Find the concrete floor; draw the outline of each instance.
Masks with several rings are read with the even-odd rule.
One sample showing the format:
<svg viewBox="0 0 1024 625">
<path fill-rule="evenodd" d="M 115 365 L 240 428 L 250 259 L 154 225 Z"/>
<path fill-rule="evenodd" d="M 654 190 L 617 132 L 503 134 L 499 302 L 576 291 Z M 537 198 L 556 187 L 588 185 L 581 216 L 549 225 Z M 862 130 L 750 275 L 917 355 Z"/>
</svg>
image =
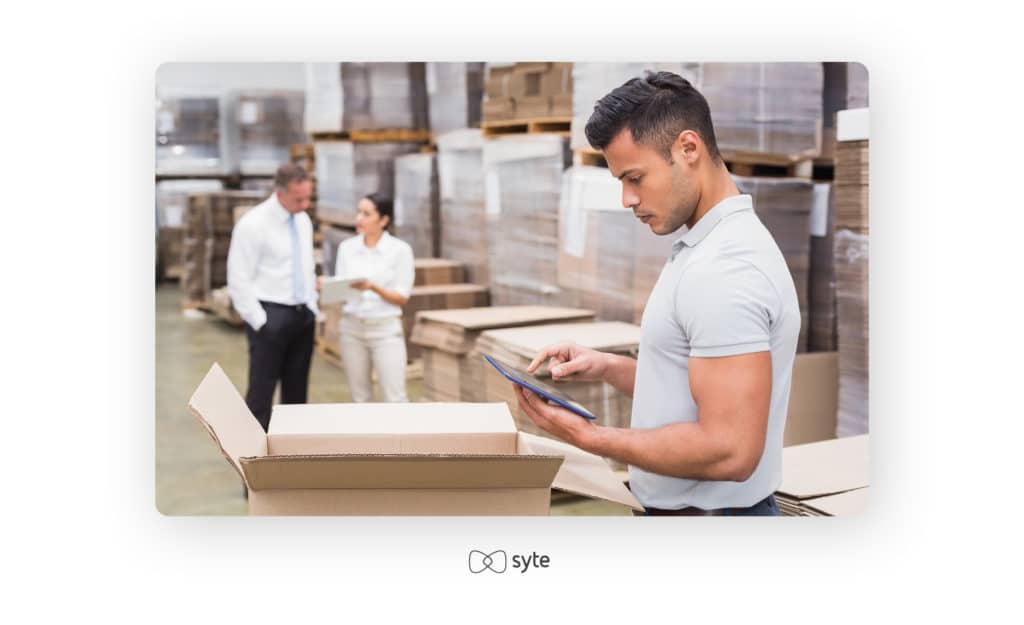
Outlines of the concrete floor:
<svg viewBox="0 0 1024 625">
<path fill-rule="evenodd" d="M 247 511 L 240 476 L 223 457 L 211 437 L 185 407 L 188 399 L 213 362 L 218 362 L 238 388 L 244 393 L 248 363 L 244 332 L 213 317 L 187 318 L 180 309 L 181 294 L 177 283 L 164 283 L 157 287 L 155 303 L 156 315 L 156 404 L 155 408 L 156 506 L 163 513 L 169 515 L 244 515 Z M 347 402 L 350 398 L 342 370 L 317 354 L 314 358 L 310 375 L 309 401 L 314 403 Z M 622 506 L 594 500 L 576 499 L 552 504 L 552 515 L 617 515 L 630 514 Z M 407 387 L 410 401 L 420 401 L 424 398 L 421 379 L 410 379 Z"/>
</svg>

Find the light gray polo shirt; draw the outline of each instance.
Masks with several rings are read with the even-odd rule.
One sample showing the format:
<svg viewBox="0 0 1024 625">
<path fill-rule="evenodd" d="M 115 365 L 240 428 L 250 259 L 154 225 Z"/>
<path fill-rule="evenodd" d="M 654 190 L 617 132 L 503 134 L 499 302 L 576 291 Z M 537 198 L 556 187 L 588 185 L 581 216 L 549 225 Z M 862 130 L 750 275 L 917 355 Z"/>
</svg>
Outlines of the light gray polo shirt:
<svg viewBox="0 0 1024 625">
<path fill-rule="evenodd" d="M 708 509 L 751 506 L 774 492 L 781 482 L 781 454 L 793 365 L 801 322 L 794 282 L 776 242 L 754 212 L 750 195 L 735 195 L 720 202 L 674 243 L 671 257 L 663 269 L 644 310 L 632 408 L 631 428 L 645 429 L 698 420 L 698 411 L 688 382 L 689 357 L 722 357 L 770 350 L 772 361 L 772 390 L 766 442 L 760 462 L 752 476 L 744 482 L 690 480 L 659 475 L 629 466 L 630 487 L 643 505 L 670 510 L 690 506 Z"/>
</svg>

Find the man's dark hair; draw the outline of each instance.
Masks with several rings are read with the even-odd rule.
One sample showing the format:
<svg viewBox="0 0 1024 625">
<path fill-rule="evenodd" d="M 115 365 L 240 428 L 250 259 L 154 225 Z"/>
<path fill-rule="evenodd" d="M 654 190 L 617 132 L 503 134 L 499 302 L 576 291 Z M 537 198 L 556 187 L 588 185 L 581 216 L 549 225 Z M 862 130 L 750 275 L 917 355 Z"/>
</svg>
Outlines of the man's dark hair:
<svg viewBox="0 0 1024 625">
<path fill-rule="evenodd" d="M 274 182 L 275 187 L 282 189 L 286 189 L 289 184 L 306 181 L 309 177 L 306 171 L 300 165 L 288 163 L 279 167 L 276 172 Z"/>
<path fill-rule="evenodd" d="M 609 93 L 597 102 L 585 129 L 587 139 L 593 147 L 602 150 L 625 128 L 629 129 L 635 142 L 658 149 L 667 160 L 671 161 L 671 147 L 680 133 L 691 129 L 701 137 L 713 161 L 720 160 L 708 103 L 701 93 L 687 80 L 673 73 L 663 72 L 649 73 L 643 78 L 633 78 Z"/>
<path fill-rule="evenodd" d="M 365 199 L 369 200 L 374 206 L 381 218 L 386 217 L 389 219 L 387 229 L 390 229 L 394 222 L 393 209 L 393 202 L 391 198 L 379 193 L 372 193 L 365 196 Z"/>
</svg>

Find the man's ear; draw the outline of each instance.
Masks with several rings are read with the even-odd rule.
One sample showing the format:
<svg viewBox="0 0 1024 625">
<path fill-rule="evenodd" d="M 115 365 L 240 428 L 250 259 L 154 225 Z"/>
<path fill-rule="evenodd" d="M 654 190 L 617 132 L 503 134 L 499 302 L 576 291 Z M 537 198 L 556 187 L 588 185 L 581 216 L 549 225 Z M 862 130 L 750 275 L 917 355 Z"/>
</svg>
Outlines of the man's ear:
<svg viewBox="0 0 1024 625">
<path fill-rule="evenodd" d="M 704 144 L 700 137 L 695 131 L 689 130 L 685 130 L 680 132 L 675 141 L 672 148 L 673 159 L 681 161 L 691 165 L 695 163 Z"/>
</svg>

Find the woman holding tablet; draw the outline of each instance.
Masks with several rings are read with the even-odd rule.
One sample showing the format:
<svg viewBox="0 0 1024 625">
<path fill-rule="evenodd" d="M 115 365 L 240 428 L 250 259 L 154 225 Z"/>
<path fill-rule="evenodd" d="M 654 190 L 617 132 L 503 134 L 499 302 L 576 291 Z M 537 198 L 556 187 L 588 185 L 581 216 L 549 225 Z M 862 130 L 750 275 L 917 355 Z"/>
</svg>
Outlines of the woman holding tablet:
<svg viewBox="0 0 1024 625">
<path fill-rule="evenodd" d="M 355 276 L 366 277 L 365 281 L 355 283 L 351 286 L 359 291 L 358 296 L 345 302 L 340 323 L 340 350 L 352 399 L 356 402 L 367 402 L 372 400 L 372 370 L 376 371 L 384 402 L 407 402 L 405 383 L 407 355 L 400 310 L 409 298 L 414 280 L 414 265 L 412 249 L 408 244 L 390 235 L 387 230 L 393 218 L 393 205 L 390 199 L 378 194 L 371 194 L 359 201 L 356 222 L 357 236 L 345 240 L 339 246 L 336 257 L 335 277 Z"/>
</svg>

